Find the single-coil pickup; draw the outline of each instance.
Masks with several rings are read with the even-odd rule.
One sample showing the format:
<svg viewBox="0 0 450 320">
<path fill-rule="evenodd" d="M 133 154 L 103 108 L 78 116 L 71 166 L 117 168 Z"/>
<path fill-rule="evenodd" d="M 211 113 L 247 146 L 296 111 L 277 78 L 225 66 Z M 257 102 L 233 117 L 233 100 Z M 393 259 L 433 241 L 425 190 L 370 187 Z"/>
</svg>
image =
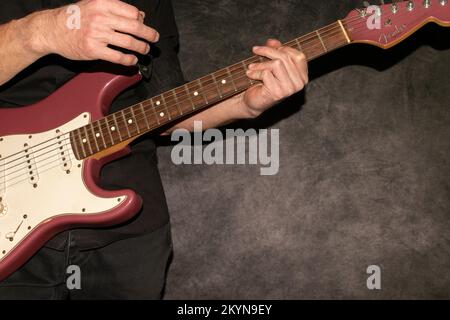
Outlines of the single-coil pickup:
<svg viewBox="0 0 450 320">
<path fill-rule="evenodd" d="M 36 187 L 39 180 L 39 176 L 34 152 L 33 153 L 33 148 L 29 147 L 28 144 L 24 144 L 24 148 L 23 152 L 25 161 L 25 165 L 26 175 L 28 179 L 29 183 Z"/>
<path fill-rule="evenodd" d="M 58 134 L 56 138 L 57 140 L 57 146 L 58 156 L 60 160 L 60 165 L 61 169 L 69 173 L 72 166 L 71 160 L 71 156 L 69 148 L 68 149 L 69 135 L 63 134 L 61 134 L 58 130 L 57 132 Z"/>
<path fill-rule="evenodd" d="M 0 156 L 0 203 L 1 201 L 1 200 L 4 196 L 6 192 L 6 187 L 5 182 L 6 176 L 5 171 L 5 163 L 3 159 L 1 158 L 1 154 Z"/>
</svg>

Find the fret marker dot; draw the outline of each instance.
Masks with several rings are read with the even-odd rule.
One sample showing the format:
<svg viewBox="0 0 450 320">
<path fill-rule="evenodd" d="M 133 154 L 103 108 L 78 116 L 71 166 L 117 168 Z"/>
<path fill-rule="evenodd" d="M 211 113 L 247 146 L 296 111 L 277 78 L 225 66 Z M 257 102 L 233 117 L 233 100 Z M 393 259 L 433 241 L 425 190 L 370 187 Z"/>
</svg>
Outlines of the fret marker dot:
<svg viewBox="0 0 450 320">
<path fill-rule="evenodd" d="M 199 93 L 196 91 L 192 94 L 194 94 L 194 96 L 198 96 Z"/>
<path fill-rule="evenodd" d="M 158 115 L 160 115 L 160 117 L 164 117 L 164 112 L 162 112 Z"/>
<path fill-rule="evenodd" d="M 96 133 L 95 135 L 98 139 L 100 137 L 100 133 Z"/>
<path fill-rule="evenodd" d="M 87 141 L 84 137 L 82 140 L 83 143 L 86 143 Z"/>
<path fill-rule="evenodd" d="M 132 124 L 133 122 L 132 118 L 131 120 L 130 118 L 128 121 L 128 124 Z"/>
<path fill-rule="evenodd" d="M 162 103 L 160 101 L 156 101 L 156 105 L 158 105 L 158 106 Z"/>
<path fill-rule="evenodd" d="M 220 82 L 223 84 L 226 84 L 227 81 L 224 79 Z"/>
<path fill-rule="evenodd" d="M 111 131 L 115 131 L 116 129 L 113 125 L 111 128 Z"/>
</svg>

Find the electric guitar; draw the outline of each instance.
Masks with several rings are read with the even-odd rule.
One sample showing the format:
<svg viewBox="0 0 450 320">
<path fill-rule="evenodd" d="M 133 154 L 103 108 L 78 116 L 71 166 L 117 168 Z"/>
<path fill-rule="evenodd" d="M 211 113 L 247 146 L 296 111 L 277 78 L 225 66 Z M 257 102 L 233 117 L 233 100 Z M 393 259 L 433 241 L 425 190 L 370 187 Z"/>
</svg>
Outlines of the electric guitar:
<svg viewBox="0 0 450 320">
<path fill-rule="evenodd" d="M 0 280 L 4 279 L 24 264 L 38 249 L 59 232 L 78 227 L 109 226 L 128 220 L 140 210 L 142 203 L 141 198 L 131 190 L 106 191 L 97 185 L 102 165 L 130 152 L 128 145 L 138 137 L 185 116 L 237 94 L 258 83 L 247 78 L 245 72 L 250 63 L 264 61 L 262 57 L 254 56 L 115 113 L 107 115 L 110 104 L 117 95 L 140 80 L 142 76 L 133 68 L 125 68 L 126 71 L 95 72 L 78 75 L 41 102 L 24 108 L 0 108 Z M 447 0 L 416 0 L 378 6 L 352 10 L 345 18 L 286 43 L 304 53 L 309 61 L 334 50 L 352 43 L 366 43 L 386 49 L 400 42 L 427 23 L 434 22 L 444 26 L 450 26 L 450 5 Z"/>
</svg>

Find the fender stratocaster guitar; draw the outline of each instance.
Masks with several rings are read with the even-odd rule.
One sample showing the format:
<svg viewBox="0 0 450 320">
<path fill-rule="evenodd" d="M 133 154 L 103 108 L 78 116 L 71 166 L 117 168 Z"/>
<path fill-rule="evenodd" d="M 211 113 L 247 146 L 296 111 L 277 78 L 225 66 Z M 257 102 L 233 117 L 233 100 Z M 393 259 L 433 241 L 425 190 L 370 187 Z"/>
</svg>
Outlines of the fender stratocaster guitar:
<svg viewBox="0 0 450 320">
<path fill-rule="evenodd" d="M 264 61 L 261 57 L 254 56 L 240 62 L 115 113 L 105 116 L 113 99 L 121 92 L 139 81 L 142 76 L 133 68 L 123 72 L 97 72 L 80 74 L 41 102 L 24 108 L 0 108 L 0 280 L 5 279 L 22 265 L 51 238 L 61 231 L 77 227 L 114 225 L 127 220 L 138 212 L 142 204 L 140 197 L 131 190 L 106 191 L 97 186 L 101 169 L 104 164 L 129 152 L 128 144 L 138 137 L 187 115 L 235 95 L 258 83 L 247 78 L 245 72 L 250 63 Z M 402 41 L 428 22 L 434 22 L 444 26 L 450 26 L 450 5 L 447 0 L 415 0 L 383 5 L 373 12 L 372 7 L 352 10 L 346 18 L 286 43 L 287 45 L 303 51 L 309 61 L 336 49 L 352 43 L 367 43 L 386 49 Z"/>
</svg>

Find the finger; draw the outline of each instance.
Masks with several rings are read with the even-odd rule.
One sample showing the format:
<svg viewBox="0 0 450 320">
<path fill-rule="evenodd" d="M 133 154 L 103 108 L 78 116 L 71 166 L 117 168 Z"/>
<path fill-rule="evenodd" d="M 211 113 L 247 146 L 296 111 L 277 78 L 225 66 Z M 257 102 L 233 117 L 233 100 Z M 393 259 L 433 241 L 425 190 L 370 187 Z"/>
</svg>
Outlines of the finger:
<svg viewBox="0 0 450 320">
<path fill-rule="evenodd" d="M 279 40 L 275 39 L 268 39 L 266 42 L 266 46 L 271 47 L 277 49 L 281 47 L 282 45 L 282 44 Z"/>
<path fill-rule="evenodd" d="M 138 40 L 130 35 L 124 34 L 117 32 L 113 32 L 108 43 L 109 44 L 119 47 L 127 49 L 141 54 L 145 54 L 149 53 L 150 47 L 146 42 Z"/>
<path fill-rule="evenodd" d="M 133 6 L 124 2 L 117 0 L 110 0 L 105 3 L 107 7 L 108 12 L 109 12 L 115 15 L 135 20 L 138 20 L 141 15 L 140 10 Z"/>
<path fill-rule="evenodd" d="M 305 85 L 308 81 L 308 69 L 306 57 L 303 53 L 293 48 L 289 47 L 283 47 L 279 50 L 286 52 L 290 59 L 292 63 L 295 67 L 297 72 L 296 73 L 298 76 L 303 82 Z"/>
<path fill-rule="evenodd" d="M 297 68 L 291 60 L 288 54 L 282 50 L 269 47 L 261 47 L 257 46 L 253 48 L 255 54 L 263 56 L 273 60 L 278 60 L 282 61 L 286 69 L 290 79 L 290 81 L 294 86 L 296 88 L 300 87 L 299 82 L 302 80 L 298 73 Z"/>
<path fill-rule="evenodd" d="M 136 56 L 129 54 L 124 54 L 116 50 L 107 47 L 103 47 L 98 51 L 97 58 L 99 59 L 122 65 L 129 66 L 136 65 L 136 64 L 138 60 Z"/>
<path fill-rule="evenodd" d="M 280 86 L 279 82 L 270 70 L 265 69 L 263 70 L 247 70 L 247 76 L 251 79 L 255 80 L 262 81 L 263 87 L 274 100 L 279 100 L 283 98 L 282 92 L 282 88 Z"/>
<path fill-rule="evenodd" d="M 292 94 L 296 89 L 300 87 L 300 85 L 296 85 L 296 81 L 301 83 L 302 81 L 298 75 L 296 80 L 293 80 L 289 74 L 288 70 L 286 68 L 284 63 L 281 60 L 277 59 L 276 60 L 272 60 L 260 63 L 248 65 L 250 70 L 262 70 L 266 69 L 270 70 L 281 83 L 280 85 L 283 89 L 286 94 Z"/>
<path fill-rule="evenodd" d="M 150 42 L 157 42 L 159 39 L 159 33 L 154 29 L 147 26 L 141 22 L 137 20 L 133 20 L 116 16 L 108 18 L 108 26 L 114 30 L 133 35 L 134 36 L 146 40 Z"/>
</svg>

